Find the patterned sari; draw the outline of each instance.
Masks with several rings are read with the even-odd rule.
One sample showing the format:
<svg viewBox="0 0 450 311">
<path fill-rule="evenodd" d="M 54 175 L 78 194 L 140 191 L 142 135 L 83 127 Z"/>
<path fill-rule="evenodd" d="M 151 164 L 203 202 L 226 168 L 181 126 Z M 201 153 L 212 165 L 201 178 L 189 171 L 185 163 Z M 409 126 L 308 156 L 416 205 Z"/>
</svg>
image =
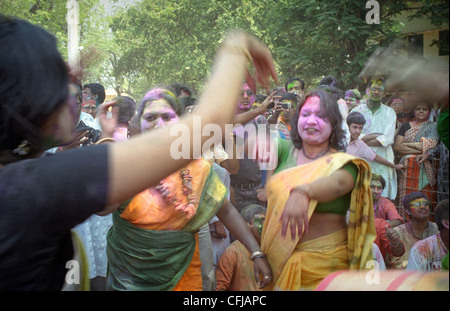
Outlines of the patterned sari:
<svg viewBox="0 0 450 311">
<path fill-rule="evenodd" d="M 113 225 L 108 234 L 107 252 L 108 256 L 108 266 L 107 285 L 110 290 L 202 290 L 201 267 L 198 244 L 198 229 L 208 222 L 220 209 L 227 194 L 226 188 L 212 167 L 207 161 L 203 159 L 191 162 L 187 167 L 192 178 L 192 194 L 200 200 L 193 213 L 183 213 L 173 202 L 163 198 L 162 194 L 154 188 L 147 189 L 125 203 L 113 215 Z M 178 171 L 164 179 L 164 184 L 173 196 L 183 203 L 188 201 L 185 195 L 185 183 Z"/>
<path fill-rule="evenodd" d="M 372 250 L 372 244 L 376 236 L 374 224 L 373 204 L 370 190 L 371 170 L 369 164 L 363 160 L 341 152 L 338 152 L 307 164 L 284 170 L 272 176 L 267 186 L 268 198 L 268 207 L 262 237 L 262 249 L 267 255 L 268 261 L 271 267 L 274 280 L 265 290 L 290 290 L 313 289 L 329 274 L 338 270 L 353 270 L 366 269 L 366 262 L 373 259 Z M 291 189 L 305 183 L 310 183 L 322 177 L 329 176 L 350 162 L 354 163 L 358 167 L 359 173 L 351 197 L 348 228 L 304 243 L 299 243 L 298 235 L 294 240 L 281 237 L 281 224 L 279 219 L 283 211 Z M 311 218 L 318 202 L 312 199 L 309 206 L 308 217 Z"/>
<path fill-rule="evenodd" d="M 436 179 L 431 162 L 427 159 L 419 165 L 416 160 L 417 155 L 406 155 L 399 161 L 408 169 L 400 175 L 399 190 L 399 202 L 402 202 L 403 198 L 409 193 L 419 191 L 425 193 L 431 202 L 436 202 Z M 411 128 L 405 132 L 404 143 L 409 143 L 422 142 L 423 146 L 422 154 L 436 147 L 439 142 L 439 138 L 435 122 L 426 121 Z M 407 216 L 402 207 L 399 210 L 400 215 L 407 219 Z"/>
</svg>

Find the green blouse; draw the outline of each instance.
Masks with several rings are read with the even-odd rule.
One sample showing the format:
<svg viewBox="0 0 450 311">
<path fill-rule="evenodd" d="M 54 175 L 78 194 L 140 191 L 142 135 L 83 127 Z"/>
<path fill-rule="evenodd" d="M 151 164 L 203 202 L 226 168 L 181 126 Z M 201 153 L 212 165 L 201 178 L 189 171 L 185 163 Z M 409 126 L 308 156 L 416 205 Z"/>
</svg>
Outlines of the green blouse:
<svg viewBox="0 0 450 311">
<path fill-rule="evenodd" d="M 293 145 L 292 141 L 283 139 L 278 139 L 278 163 L 277 167 L 274 172 L 274 174 L 293 167 L 297 166 L 297 159 L 294 145 Z M 350 206 L 351 196 L 351 191 L 343 196 L 331 201 L 327 202 L 318 203 L 315 212 L 330 213 L 339 214 L 345 216 Z M 355 164 L 350 162 L 343 166 L 343 169 L 347 170 L 352 176 L 355 182 L 357 178 L 358 174 L 358 169 Z"/>
</svg>

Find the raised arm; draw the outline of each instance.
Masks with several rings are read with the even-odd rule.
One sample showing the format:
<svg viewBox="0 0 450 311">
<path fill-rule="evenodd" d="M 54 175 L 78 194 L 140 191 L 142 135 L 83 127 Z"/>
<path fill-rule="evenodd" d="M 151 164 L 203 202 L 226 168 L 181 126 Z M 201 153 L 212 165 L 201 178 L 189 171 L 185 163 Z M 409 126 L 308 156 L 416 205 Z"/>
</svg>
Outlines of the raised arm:
<svg viewBox="0 0 450 311">
<path fill-rule="evenodd" d="M 235 115 L 235 118 L 233 122 L 235 124 L 241 124 L 241 125 L 246 123 L 260 115 L 262 115 L 267 112 L 268 108 L 269 105 L 273 102 L 272 99 L 276 92 L 274 92 L 268 96 L 263 102 L 260 106 L 255 109 L 252 109 L 246 112 Z"/>
<path fill-rule="evenodd" d="M 250 58 L 255 66 L 257 79 L 267 90 L 269 75 L 276 78 L 273 62 L 270 51 L 258 41 L 243 32 L 234 32 L 225 39 L 216 56 L 212 74 L 199 99 L 199 106 L 197 111 L 180 119 L 180 123 L 136 136 L 126 141 L 109 145 L 109 173 L 108 204 L 118 203 L 151 186 L 155 185 L 162 179 L 190 162 L 193 158 L 199 158 L 202 154 L 194 154 L 193 144 L 196 133 L 193 133 L 195 117 L 201 116 L 201 125 L 195 124 L 201 130 L 203 126 L 210 124 L 218 124 L 223 131 L 226 123 L 232 123 L 242 82 L 246 77 L 254 82 L 248 74 L 246 66 Z M 186 159 L 174 159 L 171 155 L 171 145 L 178 137 L 171 134 L 175 126 L 179 129 L 185 129 L 189 130 L 190 157 Z M 202 144 L 211 137 L 197 134 L 196 143 Z M 222 141 L 222 136 L 213 138 L 218 142 Z M 214 102 L 215 108 L 210 104 Z"/>
</svg>

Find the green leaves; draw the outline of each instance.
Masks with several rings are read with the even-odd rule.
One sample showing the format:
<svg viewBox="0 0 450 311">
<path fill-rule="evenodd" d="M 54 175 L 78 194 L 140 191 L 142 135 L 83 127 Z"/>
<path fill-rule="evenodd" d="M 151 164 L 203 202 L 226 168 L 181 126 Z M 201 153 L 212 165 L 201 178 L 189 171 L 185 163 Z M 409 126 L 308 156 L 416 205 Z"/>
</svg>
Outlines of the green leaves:
<svg viewBox="0 0 450 311">
<path fill-rule="evenodd" d="M 365 7 L 366 1 L 356 0 L 323 1 L 319 0 L 222 0 L 218 1 L 202 0 L 142 0 L 138 1 L 122 0 L 109 0 L 109 6 L 115 5 L 116 9 L 104 8 L 99 0 L 80 0 L 80 37 L 83 55 L 88 55 L 87 51 L 91 51 L 91 58 L 85 64 L 85 75 L 83 83 L 100 82 L 108 88 L 120 89 L 139 99 L 151 86 L 175 82 L 184 83 L 199 91 L 208 76 L 215 52 L 225 33 L 229 30 L 237 28 L 245 29 L 264 42 L 272 51 L 281 82 L 298 75 L 309 85 L 313 85 L 324 75 L 336 75 L 342 89 L 358 87 L 358 75 L 368 58 L 377 46 L 389 44 L 398 34 L 400 28 L 394 17 L 416 2 L 400 0 L 379 0 L 381 11 L 380 24 L 367 24 L 365 18 L 368 11 Z M 58 37 L 62 54 L 67 55 L 66 1 L 56 0 L 28 0 L 0 1 L 0 12 L 25 18 L 46 28 Z M 435 25 L 448 24 L 448 0 L 424 0 L 411 17 L 411 21 L 420 17 L 428 18 Z"/>
</svg>

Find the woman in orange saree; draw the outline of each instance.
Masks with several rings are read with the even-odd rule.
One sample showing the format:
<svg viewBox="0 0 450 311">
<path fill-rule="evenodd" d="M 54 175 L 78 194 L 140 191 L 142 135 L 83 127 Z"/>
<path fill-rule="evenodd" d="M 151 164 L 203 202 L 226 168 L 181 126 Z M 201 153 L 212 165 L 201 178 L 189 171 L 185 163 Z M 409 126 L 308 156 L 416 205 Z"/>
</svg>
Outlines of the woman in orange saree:
<svg viewBox="0 0 450 311">
<path fill-rule="evenodd" d="M 198 230 L 216 214 L 233 235 L 253 254 L 260 254 L 254 258 L 255 276 L 260 287 L 266 285 L 271 279 L 270 269 L 258 243 L 237 211 L 228 201 L 226 188 L 208 161 L 201 158 L 192 162 L 180 170 L 166 177 L 156 186 L 143 191 L 121 205 L 113 215 L 113 225 L 108 235 L 107 255 L 108 259 L 107 288 L 111 290 L 162 290 L 185 291 L 202 290 L 201 265 L 198 238 Z M 140 105 L 137 115 L 142 131 L 149 131 L 176 123 L 181 109 L 178 99 L 168 89 L 153 89 L 146 94 Z"/>
</svg>

